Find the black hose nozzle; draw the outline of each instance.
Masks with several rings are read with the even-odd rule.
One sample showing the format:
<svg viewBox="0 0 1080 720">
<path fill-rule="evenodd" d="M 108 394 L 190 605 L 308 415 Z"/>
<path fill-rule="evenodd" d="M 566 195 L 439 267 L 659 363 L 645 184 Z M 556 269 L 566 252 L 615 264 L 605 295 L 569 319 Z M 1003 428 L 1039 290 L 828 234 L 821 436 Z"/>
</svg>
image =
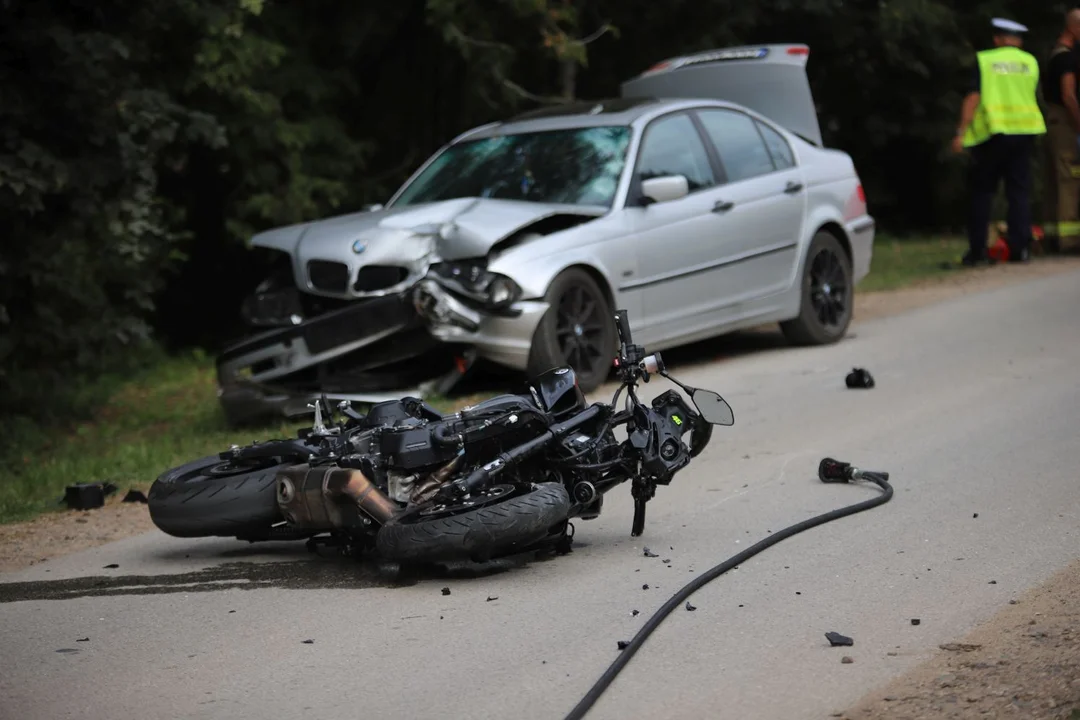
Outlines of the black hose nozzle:
<svg viewBox="0 0 1080 720">
<path fill-rule="evenodd" d="M 854 479 L 856 471 L 850 463 L 843 462 L 835 459 L 826 457 L 820 461 L 818 474 L 821 481 L 828 483 L 842 483 L 849 482 Z"/>
</svg>

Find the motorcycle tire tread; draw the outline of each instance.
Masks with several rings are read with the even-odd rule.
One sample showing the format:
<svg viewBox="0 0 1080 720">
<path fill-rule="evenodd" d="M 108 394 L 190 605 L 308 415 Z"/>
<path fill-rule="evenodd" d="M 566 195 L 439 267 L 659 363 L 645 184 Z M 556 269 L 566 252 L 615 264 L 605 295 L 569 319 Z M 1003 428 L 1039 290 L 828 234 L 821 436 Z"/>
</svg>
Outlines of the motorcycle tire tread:
<svg viewBox="0 0 1080 720">
<path fill-rule="evenodd" d="M 524 549 L 545 537 L 551 528 L 568 517 L 570 506 L 570 499 L 565 487 L 558 483 L 542 483 L 531 492 L 498 503 L 455 515 L 416 523 L 389 524 L 381 528 L 376 537 L 376 549 L 381 556 L 389 561 L 416 562 L 472 558 L 491 558 L 512 553 L 518 548 Z"/>
<path fill-rule="evenodd" d="M 168 535 L 182 538 L 205 537 L 234 537 L 265 530 L 282 519 L 276 497 L 276 475 L 286 464 L 255 470 L 251 472 L 227 477 L 212 477 L 202 474 L 209 468 L 222 461 L 216 456 L 210 456 L 172 469 L 158 477 L 152 485 L 148 494 L 148 508 L 152 520 L 157 527 Z"/>
</svg>

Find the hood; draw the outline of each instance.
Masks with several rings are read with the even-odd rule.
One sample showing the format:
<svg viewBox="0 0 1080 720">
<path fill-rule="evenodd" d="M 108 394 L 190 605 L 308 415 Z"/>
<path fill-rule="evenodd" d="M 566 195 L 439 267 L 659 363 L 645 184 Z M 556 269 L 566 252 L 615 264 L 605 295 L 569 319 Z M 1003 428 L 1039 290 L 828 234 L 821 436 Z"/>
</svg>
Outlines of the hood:
<svg viewBox="0 0 1080 720">
<path fill-rule="evenodd" d="M 818 117 L 806 71 L 809 49 L 806 45 L 792 44 L 767 45 L 727 48 L 664 60 L 638 76 L 622 84 L 621 93 L 624 98 L 652 97 L 663 99 L 706 99 L 724 101 L 740 105 L 772 120 L 789 131 L 820 147 L 822 139 Z"/>
<path fill-rule="evenodd" d="M 573 215 L 585 217 L 598 217 L 608 212 L 607 208 L 482 198 L 462 198 L 415 206 L 393 207 L 372 212 L 361 212 L 271 230 L 255 235 L 251 242 L 253 246 L 286 251 L 305 263 L 310 259 L 343 260 L 359 254 L 375 260 L 376 254 L 386 261 L 395 254 L 394 248 L 399 248 L 402 260 L 414 259 L 421 244 L 425 253 L 434 253 L 440 260 L 453 260 L 484 256 L 500 241 L 535 222 L 557 215 Z M 361 253 L 353 253 L 354 242 L 365 246 Z"/>
<path fill-rule="evenodd" d="M 483 257 L 500 241 L 541 220 L 560 215 L 594 218 L 608 213 L 607 208 L 476 198 L 464 198 L 415 206 L 393 207 L 376 211 L 356 213 L 266 231 L 251 238 L 252 246 L 283 251 L 291 255 L 295 281 L 299 288 L 322 295 L 344 298 L 370 297 L 400 292 L 418 282 L 427 273 L 431 263 Z"/>
</svg>

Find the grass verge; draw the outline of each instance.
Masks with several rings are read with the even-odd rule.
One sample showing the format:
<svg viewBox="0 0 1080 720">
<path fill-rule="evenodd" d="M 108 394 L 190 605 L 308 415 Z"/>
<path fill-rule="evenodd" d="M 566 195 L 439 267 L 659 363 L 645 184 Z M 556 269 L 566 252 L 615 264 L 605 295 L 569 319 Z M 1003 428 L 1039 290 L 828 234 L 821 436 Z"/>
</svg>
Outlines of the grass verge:
<svg viewBox="0 0 1080 720">
<path fill-rule="evenodd" d="M 16 521 L 63 507 L 58 503 L 66 486 L 78 482 L 111 482 L 123 493 L 132 488 L 145 490 L 162 471 L 196 458 L 217 453 L 234 443 L 245 444 L 257 439 L 293 436 L 305 423 L 275 425 L 253 430 L 229 430 L 217 401 L 213 359 L 197 353 L 164 360 L 148 370 L 136 373 L 123 383 L 109 382 L 109 397 L 93 419 L 63 433 L 43 428 L 22 444 L 20 454 L 2 459 L 7 472 L 0 476 L 0 523 Z M 884 237 L 876 241 L 871 273 L 859 286 L 860 291 L 896 289 L 925 278 L 955 272 L 941 269 L 941 263 L 955 261 L 963 251 L 964 241 L 953 239 L 896 239 Z"/>
</svg>

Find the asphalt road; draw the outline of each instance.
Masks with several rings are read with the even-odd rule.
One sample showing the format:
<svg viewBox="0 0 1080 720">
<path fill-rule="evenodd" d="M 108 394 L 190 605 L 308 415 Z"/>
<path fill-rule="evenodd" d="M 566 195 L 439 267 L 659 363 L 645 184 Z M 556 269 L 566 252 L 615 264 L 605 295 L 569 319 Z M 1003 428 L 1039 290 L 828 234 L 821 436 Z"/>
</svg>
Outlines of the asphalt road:
<svg viewBox="0 0 1080 720">
<path fill-rule="evenodd" d="M 629 638 L 672 591 L 702 571 L 784 526 L 873 495 L 873 488 L 825 485 L 815 478 L 817 462 L 825 454 L 891 473 L 897 496 L 884 506 L 801 534 L 768 550 L 694 595 L 695 612 L 681 609 L 668 618 L 597 704 L 589 718 L 823 718 L 905 670 L 1080 554 L 1080 434 L 1080 274 L 1072 272 L 857 326 L 850 340 L 826 349 L 772 350 L 687 370 L 682 380 L 723 392 L 735 408 L 737 426 L 716 431 L 712 447 L 651 503 L 645 536 L 630 539 L 631 505 L 628 489 L 611 494 L 602 519 L 577 523 L 577 549 L 569 556 L 476 574 L 458 570 L 398 587 L 365 566 L 309 556 L 300 547 L 254 547 L 229 541 L 188 542 L 154 534 L 106 546 L 0 577 L 0 680 L 1 718 L 370 718 L 563 718 L 615 657 L 617 641 Z M 871 369 L 878 386 L 870 391 L 847 391 L 843 377 L 854 365 Z M 827 630 L 855 637 L 854 648 L 829 648 Z M 647 398 L 665 386 L 649 384 Z M 661 556 L 644 558 L 643 545 Z"/>
</svg>

